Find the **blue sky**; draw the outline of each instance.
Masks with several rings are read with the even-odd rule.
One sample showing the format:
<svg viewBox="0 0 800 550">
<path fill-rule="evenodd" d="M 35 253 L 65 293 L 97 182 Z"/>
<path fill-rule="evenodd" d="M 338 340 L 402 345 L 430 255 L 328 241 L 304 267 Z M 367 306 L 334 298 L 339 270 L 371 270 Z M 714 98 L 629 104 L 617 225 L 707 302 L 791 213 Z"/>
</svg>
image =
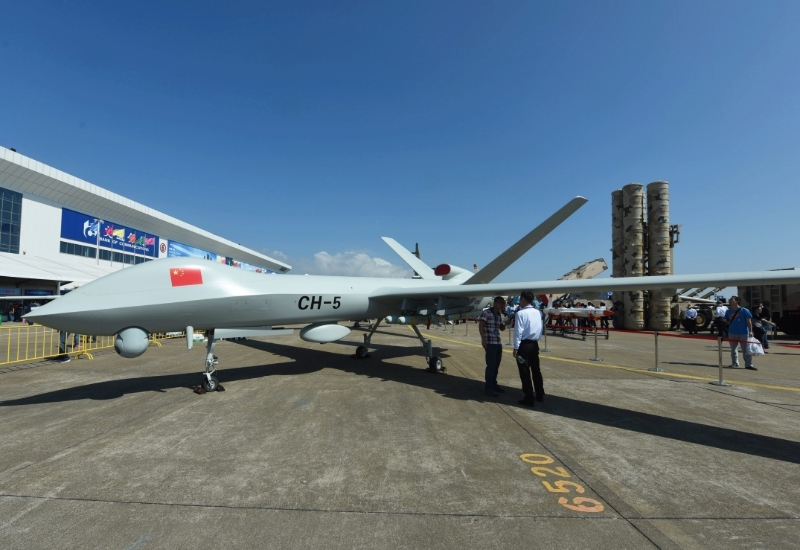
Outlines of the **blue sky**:
<svg viewBox="0 0 800 550">
<path fill-rule="evenodd" d="M 0 144 L 262 252 L 283 254 L 301 271 L 395 273 L 405 268 L 379 238 L 390 235 L 411 249 L 419 241 L 426 262 L 483 265 L 576 194 L 585 195 L 591 202 L 500 277 L 503 281 L 554 278 L 592 258 L 610 258 L 610 192 L 630 182 L 671 181 L 672 223 L 683 223 L 682 240 L 675 252 L 676 274 L 800 266 L 797 224 L 800 165 L 800 2 L 479 2 L 95 3 L 3 2 L 0 47 L 4 68 L 0 83 Z"/>
</svg>

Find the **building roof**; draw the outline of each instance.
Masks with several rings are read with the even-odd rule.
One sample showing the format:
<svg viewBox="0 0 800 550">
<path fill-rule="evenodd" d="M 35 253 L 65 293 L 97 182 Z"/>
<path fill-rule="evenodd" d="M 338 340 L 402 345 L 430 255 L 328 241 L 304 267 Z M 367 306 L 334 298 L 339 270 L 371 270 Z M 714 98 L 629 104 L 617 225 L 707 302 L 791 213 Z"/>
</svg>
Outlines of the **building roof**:
<svg viewBox="0 0 800 550">
<path fill-rule="evenodd" d="M 162 238 L 172 240 L 251 264 L 284 273 L 292 269 L 289 265 L 141 204 L 32 159 L 0 146 L 0 172 L 3 176 L 3 185 L 17 191 L 28 193 L 56 202 L 75 210 L 134 228 L 150 231 Z"/>
<path fill-rule="evenodd" d="M 0 257 L 0 273 L 11 277 L 39 281 L 72 282 L 83 284 L 90 282 L 98 278 L 116 271 L 113 267 L 83 263 L 71 261 L 68 255 L 57 261 L 30 255 L 12 254 L 2 253 Z"/>
</svg>

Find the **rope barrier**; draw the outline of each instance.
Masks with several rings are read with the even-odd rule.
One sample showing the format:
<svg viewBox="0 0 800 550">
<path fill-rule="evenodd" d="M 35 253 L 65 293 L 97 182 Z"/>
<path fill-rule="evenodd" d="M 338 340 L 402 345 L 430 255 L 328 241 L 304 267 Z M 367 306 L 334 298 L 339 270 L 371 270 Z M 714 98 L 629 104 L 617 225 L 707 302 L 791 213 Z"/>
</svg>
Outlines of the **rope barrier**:
<svg viewBox="0 0 800 550">
<path fill-rule="evenodd" d="M 561 325 L 557 324 L 546 324 L 545 327 L 554 330 L 559 330 L 573 334 L 580 333 L 581 331 L 590 332 L 594 329 L 607 332 L 607 333 L 616 332 L 640 335 L 653 334 L 658 332 L 661 337 L 682 338 L 687 338 L 697 340 L 705 340 L 716 341 L 719 337 L 713 336 L 682 334 L 675 334 L 667 332 L 647 330 L 640 330 L 622 329 L 610 327 L 593 327 L 592 325 L 584 326 L 565 324 Z M 800 345 L 781 343 L 782 342 L 770 341 L 771 345 L 800 349 Z M 726 342 L 734 341 L 729 338 L 722 338 Z M 747 340 L 738 340 L 737 338 L 736 342 L 740 343 L 742 342 L 747 343 Z"/>
<path fill-rule="evenodd" d="M 602 361 L 598 353 L 597 335 L 599 331 L 604 330 L 608 340 L 610 332 L 621 332 L 635 334 L 654 334 L 654 366 L 648 370 L 652 372 L 662 373 L 667 371 L 660 366 L 658 341 L 659 335 L 668 337 L 689 338 L 696 340 L 716 340 L 718 349 L 718 363 L 719 373 L 718 380 L 709 383 L 719 386 L 730 386 L 731 384 L 724 381 L 722 342 L 733 343 L 732 350 L 741 345 L 743 352 L 747 352 L 746 345 L 750 343 L 757 343 L 761 346 L 761 341 L 753 342 L 749 339 L 715 336 L 701 336 L 697 334 L 675 334 L 663 333 L 657 330 L 653 331 L 639 331 L 627 329 L 621 329 L 604 326 L 597 327 L 596 319 L 589 318 L 583 325 L 572 324 L 572 319 L 582 319 L 584 318 L 554 317 L 558 320 L 565 319 L 567 323 L 546 323 L 543 327 L 543 336 L 545 343 L 545 350 L 539 351 L 550 351 L 546 346 L 547 330 L 552 330 L 554 335 L 559 330 L 562 336 L 569 334 L 581 334 L 585 341 L 587 333 L 594 332 L 594 356 L 589 360 L 596 362 Z M 800 348 L 800 345 L 784 344 L 773 342 L 774 345 L 792 348 Z"/>
</svg>

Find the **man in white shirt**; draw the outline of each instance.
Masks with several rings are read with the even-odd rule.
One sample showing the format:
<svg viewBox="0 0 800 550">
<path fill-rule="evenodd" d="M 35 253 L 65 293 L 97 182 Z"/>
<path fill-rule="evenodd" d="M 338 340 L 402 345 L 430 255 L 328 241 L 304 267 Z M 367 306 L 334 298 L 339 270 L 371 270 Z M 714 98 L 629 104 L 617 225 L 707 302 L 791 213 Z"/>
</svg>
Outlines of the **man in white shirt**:
<svg viewBox="0 0 800 550">
<path fill-rule="evenodd" d="M 518 403 L 534 408 L 536 400 L 543 401 L 544 395 L 543 381 L 540 368 L 538 340 L 542 337 L 542 321 L 541 312 L 532 306 L 534 298 L 531 291 L 523 291 L 520 296 L 520 309 L 516 314 L 514 332 L 514 348 L 513 355 L 517 360 L 524 396 Z"/>
<path fill-rule="evenodd" d="M 698 334 L 697 329 L 697 311 L 694 307 L 693 304 L 689 304 L 685 313 L 686 327 L 688 331 L 689 335 L 695 334 L 696 335 Z"/>
<path fill-rule="evenodd" d="M 724 337 L 726 330 L 726 325 L 725 320 L 728 308 L 722 300 L 719 300 L 715 309 L 715 313 L 714 324 L 711 333 L 713 334 L 715 328 L 717 330 L 719 337 Z"/>
</svg>

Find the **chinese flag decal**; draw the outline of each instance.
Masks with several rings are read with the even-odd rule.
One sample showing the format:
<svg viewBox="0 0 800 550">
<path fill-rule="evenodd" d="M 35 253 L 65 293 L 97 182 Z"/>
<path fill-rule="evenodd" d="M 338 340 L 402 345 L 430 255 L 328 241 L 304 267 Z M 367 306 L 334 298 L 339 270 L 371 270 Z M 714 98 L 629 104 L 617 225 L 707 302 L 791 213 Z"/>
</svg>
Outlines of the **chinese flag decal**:
<svg viewBox="0 0 800 550">
<path fill-rule="evenodd" d="M 201 268 L 171 268 L 170 271 L 171 283 L 173 287 L 182 286 L 203 284 Z"/>
</svg>

